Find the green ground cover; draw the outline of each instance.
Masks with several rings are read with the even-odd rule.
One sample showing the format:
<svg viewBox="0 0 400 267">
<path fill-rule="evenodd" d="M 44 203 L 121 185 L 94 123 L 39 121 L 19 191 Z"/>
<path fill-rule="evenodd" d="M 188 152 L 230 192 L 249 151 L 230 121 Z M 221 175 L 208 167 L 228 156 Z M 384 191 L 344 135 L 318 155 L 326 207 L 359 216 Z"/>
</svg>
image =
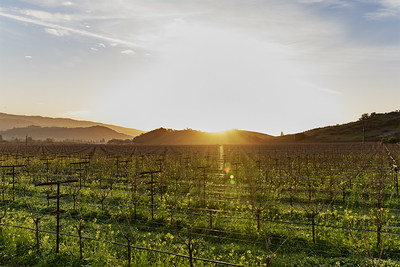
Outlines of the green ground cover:
<svg viewBox="0 0 400 267">
<path fill-rule="evenodd" d="M 398 145 L 364 144 L 310 145 L 228 146 L 109 146 L 89 145 L 15 146 L 7 145 L 0 147 L 1 180 L 0 185 L 0 264 L 10 266 L 189 266 L 224 266 L 216 261 L 245 266 L 400 266 L 399 198 L 397 173 L 395 168 L 400 152 Z M 59 253 L 56 253 L 56 231 L 57 189 L 56 182 L 60 182 L 60 224 Z M 70 184 L 62 182 L 76 180 Z"/>
</svg>

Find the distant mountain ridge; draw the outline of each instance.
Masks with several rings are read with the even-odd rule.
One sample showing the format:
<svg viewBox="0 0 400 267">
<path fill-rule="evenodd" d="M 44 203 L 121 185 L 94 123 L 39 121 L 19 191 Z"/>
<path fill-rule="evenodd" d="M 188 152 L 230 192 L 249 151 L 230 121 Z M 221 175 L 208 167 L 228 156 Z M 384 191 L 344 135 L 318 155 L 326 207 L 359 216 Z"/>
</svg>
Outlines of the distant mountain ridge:
<svg viewBox="0 0 400 267">
<path fill-rule="evenodd" d="M 20 139 L 24 140 L 27 136 L 35 140 L 42 140 L 51 139 L 55 141 L 67 141 L 96 142 L 107 141 L 111 139 L 129 139 L 133 137 L 120 133 L 106 127 L 102 126 L 80 127 L 71 128 L 61 127 L 50 127 L 30 126 L 26 127 L 15 128 L 3 131 L 0 132 L 1 138 L 10 140 L 15 139 Z"/>
<path fill-rule="evenodd" d="M 209 133 L 190 129 L 178 130 L 159 128 L 149 132 L 100 123 L 61 118 L 50 118 L 38 116 L 25 116 L 0 113 L 0 134 L 4 139 L 21 138 L 28 136 L 34 139 L 44 139 L 51 138 L 57 141 L 72 140 L 93 141 L 125 140 L 124 144 L 161 145 L 204 145 L 223 144 L 242 145 L 277 143 L 306 142 L 316 143 L 327 142 L 363 142 L 376 142 L 384 138 L 395 137 L 400 139 L 400 110 L 395 112 L 363 114 L 359 120 L 339 125 L 322 127 L 298 133 L 279 136 L 272 136 L 267 134 L 236 129 L 218 133 Z"/>
<path fill-rule="evenodd" d="M 0 131 L 9 130 L 13 128 L 19 128 L 31 126 L 50 127 L 56 127 L 71 128 L 84 127 L 101 126 L 106 127 L 115 131 L 122 134 L 128 135 L 132 138 L 145 132 L 140 130 L 112 125 L 95 122 L 87 121 L 76 120 L 67 118 L 54 118 L 38 116 L 14 115 L 12 114 L 0 113 Z"/>
<path fill-rule="evenodd" d="M 133 143 L 137 144 L 156 145 L 210 145 L 219 144 L 244 145 L 264 143 L 273 139 L 273 137 L 266 134 L 235 129 L 219 133 L 209 133 L 190 129 L 182 130 L 176 130 L 161 128 L 159 128 L 138 136 L 133 139 Z"/>
</svg>

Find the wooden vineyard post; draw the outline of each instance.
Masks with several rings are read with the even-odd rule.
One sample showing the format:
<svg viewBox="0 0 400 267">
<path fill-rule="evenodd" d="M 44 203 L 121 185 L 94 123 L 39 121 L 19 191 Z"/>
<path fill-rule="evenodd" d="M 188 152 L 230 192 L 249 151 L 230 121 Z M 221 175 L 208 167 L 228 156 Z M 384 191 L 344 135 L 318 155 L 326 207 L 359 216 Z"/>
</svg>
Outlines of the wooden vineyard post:
<svg viewBox="0 0 400 267">
<path fill-rule="evenodd" d="M 90 162 L 88 161 L 79 161 L 81 162 L 77 162 L 69 163 L 73 165 L 77 165 L 79 166 L 77 170 L 79 175 L 79 188 L 82 188 L 82 173 L 83 169 L 82 166 L 85 165 L 87 166 Z"/>
<path fill-rule="evenodd" d="M 53 196 L 48 196 L 47 199 L 57 199 L 57 210 L 51 213 L 52 214 L 56 214 L 57 225 L 56 226 L 56 253 L 59 253 L 59 248 L 60 238 L 59 240 L 60 232 L 60 214 L 65 212 L 64 210 L 60 210 L 60 198 L 67 196 L 69 195 L 65 194 L 60 194 L 60 185 L 63 184 L 69 183 L 78 182 L 78 180 L 69 180 L 65 181 L 50 182 L 38 184 L 35 186 L 40 186 L 57 185 L 57 194 Z"/>
<path fill-rule="evenodd" d="M 46 182 L 49 182 L 49 178 L 50 168 L 49 169 L 50 162 L 50 158 L 48 158 L 44 152 L 43 147 L 42 148 L 42 155 L 40 159 L 41 162 L 43 162 L 44 170 L 44 174 L 46 178 Z M 47 197 L 48 197 L 52 190 L 52 187 L 49 188 L 45 190 L 47 191 L 46 193 Z M 47 206 L 51 205 L 50 204 L 50 202 L 48 198 L 47 200 Z"/>
<path fill-rule="evenodd" d="M 145 172 L 141 172 L 140 175 L 143 175 L 150 174 L 151 180 L 150 182 L 147 182 L 147 184 L 150 184 L 150 188 L 151 204 L 151 215 L 152 221 L 154 218 L 154 185 L 156 182 L 154 181 L 154 177 L 153 175 L 157 173 L 161 173 L 161 171 L 147 171 Z"/>
<path fill-rule="evenodd" d="M 11 172 L 7 172 L 6 175 L 11 175 L 12 177 L 12 182 L 9 183 L 12 184 L 12 193 L 13 201 L 15 201 L 15 195 L 14 197 L 15 189 L 15 183 L 18 183 L 15 181 L 15 177 L 17 173 L 18 174 L 15 169 L 17 168 L 24 167 L 27 165 L 7 165 L 3 166 L 0 166 L 0 167 L 5 168 L 11 168 L 12 170 Z"/>
</svg>

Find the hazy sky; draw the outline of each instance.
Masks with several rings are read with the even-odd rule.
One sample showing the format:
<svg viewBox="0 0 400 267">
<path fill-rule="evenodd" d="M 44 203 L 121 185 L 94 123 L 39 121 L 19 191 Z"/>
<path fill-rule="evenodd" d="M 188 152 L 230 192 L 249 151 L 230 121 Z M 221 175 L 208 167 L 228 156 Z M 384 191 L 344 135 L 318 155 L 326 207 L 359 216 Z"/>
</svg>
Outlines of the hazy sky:
<svg viewBox="0 0 400 267">
<path fill-rule="evenodd" d="M 162 127 L 179 129 L 186 128 L 213 131 L 235 128 L 258 131 L 274 135 L 297 132 L 312 128 L 357 120 L 362 113 L 394 111 L 400 108 L 400 0 L 173 0 L 0 0 L 0 112 L 91 120 L 146 130 Z"/>
</svg>

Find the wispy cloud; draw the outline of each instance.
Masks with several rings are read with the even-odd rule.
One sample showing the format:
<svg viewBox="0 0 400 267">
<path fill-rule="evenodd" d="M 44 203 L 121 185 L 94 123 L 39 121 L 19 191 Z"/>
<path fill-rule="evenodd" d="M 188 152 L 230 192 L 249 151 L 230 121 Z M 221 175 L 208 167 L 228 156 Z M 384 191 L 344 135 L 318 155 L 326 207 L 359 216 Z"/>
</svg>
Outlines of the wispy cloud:
<svg viewBox="0 0 400 267">
<path fill-rule="evenodd" d="M 121 51 L 121 55 L 122 54 L 130 55 L 135 53 L 133 50 L 129 49 Z"/>
<path fill-rule="evenodd" d="M 318 3 L 319 4 L 323 4 L 328 5 L 334 7 L 347 7 L 351 5 L 349 2 L 350 1 L 336 0 L 297 0 L 301 3 L 310 4 L 314 4 Z"/>
<path fill-rule="evenodd" d="M 134 127 L 153 128 L 144 123 L 164 124 L 174 118 L 195 123 L 214 116 L 217 125 L 226 119 L 223 111 L 229 110 L 236 123 L 243 117 L 246 123 L 266 120 L 265 114 L 274 114 L 274 110 L 282 110 L 278 126 L 279 132 L 285 117 L 291 125 L 303 120 L 292 121 L 294 117 L 321 117 L 325 124 L 332 111 L 348 110 L 374 105 L 381 94 L 394 95 L 382 102 L 381 110 L 398 106 L 399 92 L 397 86 L 400 82 L 398 72 L 400 59 L 398 33 L 399 0 L 217 0 L 176 0 L 172 1 L 158 0 L 145 1 L 137 0 L 109 0 L 80 0 L 9 0 L 0 5 L 0 24 L 4 40 L 3 55 L 7 64 L 26 64 L 4 68 L 4 78 L 10 77 L 8 84 L 13 93 L 25 90 L 33 96 L 25 99 L 24 106 L 33 110 L 36 97 L 45 103 L 47 108 L 60 113 L 73 110 L 62 115 L 68 117 L 89 117 L 103 109 L 106 116 L 120 119 L 122 114 L 132 114 L 146 108 L 143 100 L 132 106 L 129 102 L 132 97 L 158 100 L 142 125 Z M 27 85 L 14 79 L 19 68 L 33 79 Z M 121 57 L 128 58 L 150 54 L 148 59 L 121 61 Z M 360 90 L 371 96 L 371 101 L 359 101 Z M 196 112 L 204 107 L 204 102 L 213 108 L 196 116 Z M 58 41 L 54 38 L 68 39 L 68 46 Z M 47 75 L 45 86 L 39 74 Z M 255 116 L 254 120 L 245 120 L 250 116 Z M 14 55 L 19 55 L 20 60 L 14 60 Z M 84 101 L 75 98 L 78 93 Z"/>
<path fill-rule="evenodd" d="M 69 31 L 64 30 L 60 29 L 49 28 L 45 28 L 44 31 L 49 34 L 57 36 L 65 36 L 70 35 Z"/>
<path fill-rule="evenodd" d="M 381 8 L 380 8 L 375 11 L 369 12 L 365 14 L 365 18 L 372 20 L 382 20 L 382 19 L 398 17 L 400 20 L 400 1 L 398 0 L 379 0 L 375 1 L 380 5 L 381 5 Z"/>
<path fill-rule="evenodd" d="M 75 4 L 69 1 L 67 1 L 61 4 L 64 6 L 72 6 Z"/>
<path fill-rule="evenodd" d="M 15 20 L 22 22 L 43 26 L 47 29 L 46 32 L 54 35 L 61 36 L 65 35 L 68 32 L 87 37 L 90 37 L 126 46 L 131 47 L 136 47 L 136 48 L 140 47 L 139 45 L 129 41 L 121 39 L 111 37 L 100 34 L 79 29 L 70 27 L 68 27 L 46 21 L 42 20 L 47 16 L 42 14 L 45 14 L 40 12 L 35 14 L 34 18 L 12 14 L 4 12 L 4 10 L 0 9 L 0 16 Z"/>
<path fill-rule="evenodd" d="M 24 9 L 20 9 L 18 10 L 20 14 L 28 16 L 41 20 L 41 21 L 54 22 L 71 21 L 73 17 L 69 14 L 56 13 L 52 13 L 40 10 Z"/>
</svg>

